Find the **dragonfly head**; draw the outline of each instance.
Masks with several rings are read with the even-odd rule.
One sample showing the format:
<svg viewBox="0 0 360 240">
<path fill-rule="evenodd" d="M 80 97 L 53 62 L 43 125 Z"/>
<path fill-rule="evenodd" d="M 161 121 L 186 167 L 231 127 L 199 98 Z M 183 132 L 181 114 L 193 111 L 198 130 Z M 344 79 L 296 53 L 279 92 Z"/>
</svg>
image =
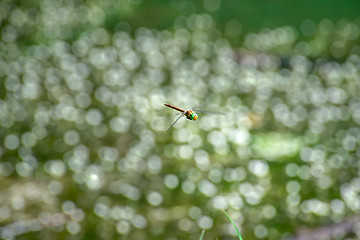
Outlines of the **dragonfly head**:
<svg viewBox="0 0 360 240">
<path fill-rule="evenodd" d="M 197 120 L 198 116 L 195 112 L 192 112 L 190 115 L 191 120 L 195 120 L 193 121 Z"/>
</svg>

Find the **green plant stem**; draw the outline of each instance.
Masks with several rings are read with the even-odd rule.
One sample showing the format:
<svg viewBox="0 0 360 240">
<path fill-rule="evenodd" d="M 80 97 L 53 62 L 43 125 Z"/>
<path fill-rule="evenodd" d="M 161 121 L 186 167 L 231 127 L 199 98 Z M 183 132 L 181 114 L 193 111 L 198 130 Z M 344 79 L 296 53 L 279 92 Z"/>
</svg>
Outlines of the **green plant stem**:
<svg viewBox="0 0 360 240">
<path fill-rule="evenodd" d="M 223 212 L 225 215 L 229 220 L 230 221 L 237 232 L 238 236 L 240 240 L 243 240 L 239 231 L 234 222 L 228 213 L 224 210 L 223 211 Z"/>
</svg>

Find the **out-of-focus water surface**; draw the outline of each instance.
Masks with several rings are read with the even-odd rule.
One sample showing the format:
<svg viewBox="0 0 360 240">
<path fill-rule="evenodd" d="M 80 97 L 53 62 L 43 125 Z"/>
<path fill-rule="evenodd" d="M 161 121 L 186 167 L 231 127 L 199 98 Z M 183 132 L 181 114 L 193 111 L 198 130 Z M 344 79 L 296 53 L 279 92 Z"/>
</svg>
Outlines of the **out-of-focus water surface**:
<svg viewBox="0 0 360 240">
<path fill-rule="evenodd" d="M 324 18 L 318 21 L 303 19 L 298 27 L 286 24 L 251 32 L 245 31 L 247 23 L 237 19 L 222 21 L 234 2 L 203 0 L 203 12 L 189 1 L 172 1 L 157 13 L 146 1 L 60 1 L 50 0 L 21 2 L 6 0 L 0 2 L 0 212 L 0 239 L 199 239 L 202 228 L 206 230 L 204 239 L 236 239 L 236 231 L 220 211 L 225 208 L 240 229 L 244 239 L 288 239 L 319 227 L 337 226 L 357 218 L 360 210 L 360 18 Z M 184 108 L 200 106 L 226 115 L 205 115 L 200 113 L 197 121 L 180 120 L 170 132 L 166 131 L 174 119 L 174 111 L 165 107 L 164 102 Z M 356 222 L 351 229 L 341 229 L 324 239 L 360 239 L 360 227 Z M 158 28 L 137 25 L 153 20 L 164 24 Z M 236 4 L 231 11 L 233 15 L 242 4 Z M 140 12 L 148 12 L 143 19 Z"/>
</svg>

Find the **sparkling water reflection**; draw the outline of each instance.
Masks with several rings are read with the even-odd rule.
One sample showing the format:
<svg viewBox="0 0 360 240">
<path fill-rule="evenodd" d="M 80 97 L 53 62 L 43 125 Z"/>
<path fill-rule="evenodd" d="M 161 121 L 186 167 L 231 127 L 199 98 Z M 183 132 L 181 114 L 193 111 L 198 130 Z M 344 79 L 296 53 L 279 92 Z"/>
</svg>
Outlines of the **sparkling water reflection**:
<svg viewBox="0 0 360 240">
<path fill-rule="evenodd" d="M 224 38 L 215 21 L 207 14 L 184 16 L 176 18 L 173 31 L 161 31 L 142 27 L 132 30 L 126 22 L 117 25 L 115 33 L 100 26 L 108 20 L 103 7 L 42 1 L 38 10 L 17 7 L 8 1 L 0 2 L 0 17 L 4 19 L 1 31 L 0 77 L 4 78 L 0 102 L 0 158 L 0 238 L 11 239 L 85 238 L 90 239 L 196 239 L 203 228 L 207 230 L 207 239 L 236 234 L 231 224 L 216 214 L 226 208 L 247 239 L 284 239 L 304 225 L 313 228 L 333 222 L 340 223 L 358 214 L 360 207 L 359 149 L 360 133 L 359 65 L 359 24 L 346 19 L 335 23 L 327 19 L 317 22 L 306 20 L 300 25 L 300 30 L 287 26 L 244 35 L 244 49 L 236 49 Z M 169 135 L 165 133 L 171 117 L 161 106 L 166 100 L 188 107 L 204 104 L 210 109 L 225 111 L 226 116 L 220 119 L 200 114 L 198 123 L 180 122 Z M 226 23 L 224 36 L 237 37 L 242 35 L 241 23 L 234 20 Z M 222 1 L 204 1 L 205 8 L 215 12 L 220 6 Z M 359 238 L 359 229 L 354 227 L 352 234 Z M 84 24 L 90 24 L 90 29 L 83 29 Z M 128 1 L 129 7 L 137 1 Z"/>
</svg>

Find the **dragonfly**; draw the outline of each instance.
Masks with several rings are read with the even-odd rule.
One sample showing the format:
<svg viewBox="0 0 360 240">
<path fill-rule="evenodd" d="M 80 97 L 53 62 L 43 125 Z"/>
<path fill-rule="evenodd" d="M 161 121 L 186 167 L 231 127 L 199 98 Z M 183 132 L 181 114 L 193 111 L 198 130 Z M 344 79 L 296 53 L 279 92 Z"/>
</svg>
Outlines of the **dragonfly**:
<svg viewBox="0 0 360 240">
<path fill-rule="evenodd" d="M 191 109 L 185 110 L 177 107 L 170 104 L 163 104 L 167 107 L 171 108 L 180 112 L 178 117 L 176 119 L 167 130 L 168 131 L 175 125 L 177 121 L 183 117 L 185 117 L 189 120 L 191 120 L 196 121 L 198 118 L 198 114 L 195 112 L 199 112 L 207 114 L 213 114 L 224 115 L 223 113 L 217 112 L 207 111 L 196 109 Z"/>
</svg>

